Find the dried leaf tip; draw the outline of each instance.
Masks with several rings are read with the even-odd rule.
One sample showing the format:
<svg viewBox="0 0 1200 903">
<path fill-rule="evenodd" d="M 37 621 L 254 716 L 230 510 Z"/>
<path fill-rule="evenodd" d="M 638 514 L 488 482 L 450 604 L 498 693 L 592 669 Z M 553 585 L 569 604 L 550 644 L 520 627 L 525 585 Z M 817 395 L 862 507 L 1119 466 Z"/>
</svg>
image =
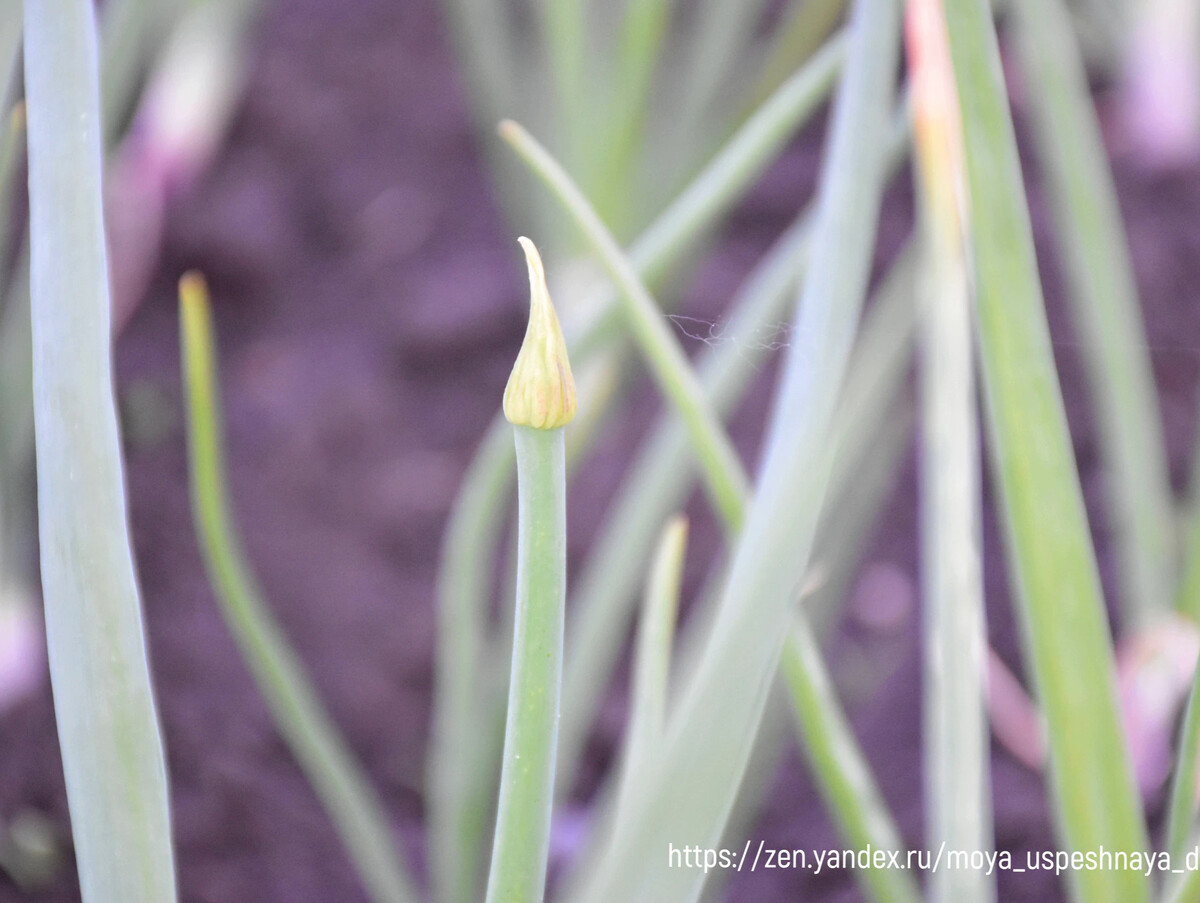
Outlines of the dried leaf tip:
<svg viewBox="0 0 1200 903">
<path fill-rule="evenodd" d="M 520 237 L 519 241 L 525 253 L 528 267 L 531 295 L 530 316 L 526 334 L 505 390 L 503 408 L 506 418 L 515 425 L 548 430 L 563 427 L 573 419 L 577 405 L 575 386 L 567 354 L 566 343 L 548 291 L 543 264 L 535 246 L 528 238 Z"/>
<path fill-rule="evenodd" d="M 186 357 L 190 362 L 193 350 L 212 346 L 212 327 L 208 287 L 205 279 L 201 273 L 193 270 L 184 274 L 179 283 L 179 298 L 180 328 Z"/>
<path fill-rule="evenodd" d="M 200 272 L 192 270 L 185 273 L 179 282 L 179 295 L 181 315 L 186 322 L 193 326 L 201 319 L 207 320 L 209 307 L 209 294 L 206 280 Z"/>
<path fill-rule="evenodd" d="M 193 270 L 184 273 L 179 282 L 179 293 L 181 301 L 184 305 L 190 306 L 200 304 L 207 304 L 208 298 L 208 292 L 205 278 L 200 272 Z"/>
</svg>

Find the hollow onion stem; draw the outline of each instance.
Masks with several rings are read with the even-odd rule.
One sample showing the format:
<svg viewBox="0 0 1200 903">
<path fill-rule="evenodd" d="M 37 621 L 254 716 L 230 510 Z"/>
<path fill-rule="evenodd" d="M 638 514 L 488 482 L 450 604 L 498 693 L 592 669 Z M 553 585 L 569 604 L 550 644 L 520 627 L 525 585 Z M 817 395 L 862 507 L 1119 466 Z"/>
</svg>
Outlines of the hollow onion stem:
<svg viewBox="0 0 1200 903">
<path fill-rule="evenodd" d="M 1079 325 L 1100 442 L 1108 506 L 1119 566 L 1121 611 L 1126 628 L 1140 628 L 1170 613 L 1175 572 L 1172 500 L 1163 425 L 1146 332 L 1127 239 L 1086 72 L 1069 12 L 1061 0 L 1015 0 L 1011 3 L 1021 57 L 1030 83 L 1040 87 L 1029 95 L 1034 131 L 1045 174 L 1074 317 Z M 1200 617 L 1200 609 L 1191 609 L 1192 618 Z"/>
<path fill-rule="evenodd" d="M 488 747 L 474 742 L 476 727 L 491 720 L 476 696 L 484 637 L 489 579 L 513 479 L 513 448 L 507 423 L 499 416 L 492 423 L 469 466 L 445 532 L 438 581 L 438 683 L 429 766 L 432 881 L 438 903 L 469 903 L 477 898 L 476 875 L 496 772 L 484 758 Z M 841 70 L 845 41 L 833 38 L 751 115 L 680 194 L 630 247 L 630 262 L 651 286 L 661 281 L 754 180 L 797 128 L 817 110 Z M 571 358 L 579 368 L 608 345 L 618 330 L 619 314 L 615 292 L 607 291 L 598 301 L 594 315 L 566 323 Z M 474 6 L 493 7 L 487 0 L 461 0 Z"/>
<path fill-rule="evenodd" d="M 589 903 L 619 899 L 694 899 L 703 877 L 687 874 L 644 854 L 672 843 L 706 845 L 717 842 L 748 758 L 792 616 L 796 588 L 806 567 L 827 482 L 830 427 L 864 296 L 886 161 L 883 151 L 898 45 L 899 5 L 888 0 L 859 0 L 854 11 L 846 72 L 834 111 L 830 153 L 822 177 L 812 265 L 798 309 L 796 329 L 772 423 L 762 473 L 736 548 L 713 629 L 700 663 L 683 688 L 659 756 L 637 776 L 636 806 L 613 830 L 611 847 L 584 883 L 578 898 Z M 731 672 L 740 675 L 735 688 L 728 683 Z"/>
<path fill-rule="evenodd" d="M 566 583 L 566 472 L 563 428 L 574 416 L 576 408 L 575 387 L 562 335 L 547 289 L 540 256 L 530 241 L 521 239 L 527 258 L 531 289 L 531 309 L 528 329 L 504 395 L 504 414 L 513 425 L 518 471 L 518 523 L 516 591 L 511 675 L 496 826 L 486 897 L 487 903 L 541 903 L 544 896 L 553 796 L 561 679 Z"/>
<path fill-rule="evenodd" d="M 29 0 L 25 6 L 25 78 L 28 112 L 33 382 L 41 568 L 51 679 L 82 899 L 87 903 L 170 903 L 176 899 L 166 767 L 150 676 L 139 595 L 129 536 L 109 334 L 110 296 L 102 201 L 102 158 L 95 12 L 91 0 Z"/>
<path fill-rule="evenodd" d="M 963 220 L 966 204 L 961 122 L 941 0 L 908 0 L 906 26 L 922 236 L 921 382 L 922 446 L 920 479 L 924 662 L 924 753 L 929 847 L 989 851 L 993 849 L 987 720 L 985 711 L 986 635 L 982 579 L 981 486 L 972 350 L 971 302 Z M 967 900 L 988 903 L 996 898 L 995 879 L 983 870 L 940 870 L 930 876 L 931 899 L 937 903 Z"/>
<path fill-rule="evenodd" d="M 486 903 L 541 903 L 549 846 L 550 815 L 552 806 L 565 593 L 565 456 L 562 429 L 544 430 L 517 426 L 514 430 L 518 472 L 518 572 L 512 672 L 496 828 Z"/>
</svg>

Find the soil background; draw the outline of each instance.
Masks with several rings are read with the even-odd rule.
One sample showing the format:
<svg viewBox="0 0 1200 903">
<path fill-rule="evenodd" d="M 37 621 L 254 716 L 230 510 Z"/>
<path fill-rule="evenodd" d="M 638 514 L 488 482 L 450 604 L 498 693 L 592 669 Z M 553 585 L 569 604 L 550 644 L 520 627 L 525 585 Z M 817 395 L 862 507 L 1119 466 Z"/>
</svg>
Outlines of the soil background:
<svg viewBox="0 0 1200 903">
<path fill-rule="evenodd" d="M 117 345 L 117 372 L 127 448 L 130 512 L 170 769 L 182 899 L 196 903 L 353 903 L 366 900 L 320 807 L 279 739 L 223 625 L 201 569 L 190 520 L 180 403 L 174 283 L 185 268 L 199 267 L 210 279 L 221 346 L 229 463 L 238 521 L 264 591 L 389 810 L 399 842 L 423 879 L 422 788 L 431 694 L 434 581 L 441 531 L 461 474 L 497 404 L 523 328 L 527 300 L 523 266 L 495 204 L 435 0 L 268 0 L 253 31 L 248 88 L 223 152 L 197 188 L 170 209 L 166 249 L 152 289 Z M 922 845 L 915 468 L 911 453 L 864 556 L 843 623 L 825 645 L 867 752 L 910 846 Z M 1194 431 L 1200 352 L 1200 169 L 1162 175 L 1119 158 L 1116 169 L 1146 313 L 1177 491 L 1183 489 Z M 820 159 L 820 123 L 805 131 L 725 224 L 686 288 L 683 311 L 715 319 L 742 276 L 811 193 Z M 48 814 L 67 837 L 66 807 L 49 685 L 0 718 L 0 817 L 31 808 Z M 1060 368 L 1106 584 L 1114 585 L 1094 432 L 1035 173 L 1029 179 Z M 644 379 L 572 488 L 571 551 L 578 562 L 624 464 L 659 405 Z M 836 848 L 836 839 L 794 744 L 777 776 L 757 837 L 785 848 Z M 1025 850 L 1053 849 L 1041 780 L 997 749 L 993 764 L 998 845 L 1023 862 Z M 740 875 L 728 892 L 735 901 L 860 900 L 850 874 L 780 871 Z M 986 565 L 991 642 L 1015 669 L 1019 659 L 989 492 Z M 582 801 L 611 757 L 624 714 L 620 685 L 603 709 L 578 793 Z M 911 228 L 911 197 L 904 174 L 888 197 L 881 225 L 881 260 L 891 255 Z M 770 367 L 734 421 L 737 441 L 752 462 L 774 373 Z M 1063 900 L 1055 878 L 1037 872 L 999 878 L 1002 900 Z M 55 885 L 26 897 L 0 875 L 0 902 L 78 900 L 72 861 Z M 692 587 L 719 538 L 701 503 L 693 502 Z"/>
</svg>

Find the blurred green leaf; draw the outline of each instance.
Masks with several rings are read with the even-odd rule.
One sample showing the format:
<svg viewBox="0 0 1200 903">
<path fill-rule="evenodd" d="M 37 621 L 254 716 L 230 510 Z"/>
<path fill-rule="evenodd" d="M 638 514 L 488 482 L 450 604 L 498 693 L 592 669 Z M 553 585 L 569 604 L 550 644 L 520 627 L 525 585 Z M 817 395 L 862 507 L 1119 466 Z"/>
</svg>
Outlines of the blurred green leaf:
<svg viewBox="0 0 1200 903">
<path fill-rule="evenodd" d="M 491 722 L 487 705 L 478 700 L 475 673 L 483 654 L 487 591 L 505 504 L 511 496 L 513 457 L 509 425 L 501 418 L 495 418 L 472 461 L 452 510 L 444 541 L 438 588 L 439 636 L 437 693 L 429 767 L 432 878 L 439 903 L 466 903 L 475 899 L 479 852 L 492 803 L 498 745 L 477 742 L 478 724 Z M 736 131 L 695 178 L 629 248 L 629 259 L 644 281 L 652 285 L 662 281 L 752 183 L 804 121 L 814 113 L 834 83 L 842 64 L 845 42 L 834 40 L 790 78 Z M 608 347 L 620 322 L 616 293 L 609 288 L 572 320 L 563 315 L 573 368 L 582 373 L 589 359 Z"/>
<path fill-rule="evenodd" d="M 1036 688 L 1046 719 L 1049 747 L 1049 780 L 1057 825 L 1064 847 L 1072 851 L 1147 850 L 1146 831 L 1119 725 L 1111 639 L 1046 322 L 1025 194 L 1004 87 L 999 51 L 987 0 L 949 3 L 946 11 L 963 120 L 969 185 L 970 227 L 976 281 L 978 329 L 994 476 L 999 488 L 1014 585 Z M 1071 871 L 1067 877 L 1078 899 L 1090 902 L 1134 903 L 1148 899 L 1147 877 L 1134 872 Z"/>
<path fill-rule="evenodd" d="M 128 534 L 121 453 L 113 394 L 107 257 L 102 208 L 101 143 L 96 32 L 92 0 L 30 0 L 26 5 L 25 72 L 29 117 L 33 372 L 42 581 L 52 683 L 81 890 L 84 903 L 171 903 L 176 897 L 166 772 L 147 659 L 138 589 Z"/>
<path fill-rule="evenodd" d="M 1105 469 L 1110 516 L 1116 540 L 1126 628 L 1137 628 L 1170 610 L 1175 569 L 1172 503 L 1162 423 L 1143 319 L 1118 201 L 1082 59 L 1062 0 L 1014 0 L 1012 6 L 1028 82 L 1038 87 L 1028 95 L 1065 268 L 1073 312 L 1082 332 L 1084 357 L 1091 386 Z"/>
<path fill-rule="evenodd" d="M 800 618 L 791 630 L 782 660 L 782 674 L 789 688 L 806 756 L 814 773 L 816 785 L 838 825 L 840 836 L 855 850 L 903 851 L 905 847 L 851 729 L 843 714 L 818 646 L 805 619 Z M 910 873 L 901 869 L 869 868 L 853 870 L 855 879 L 869 896 L 879 903 L 919 903 L 921 896 L 918 885 Z"/>
<path fill-rule="evenodd" d="M 661 742 L 666 722 L 667 694 L 671 668 L 671 660 L 688 534 L 688 520 L 678 515 L 662 531 L 647 579 L 635 645 L 630 707 L 622 754 L 622 776 L 617 792 L 617 810 L 628 808 L 633 785 L 629 777 L 652 758 Z"/>
</svg>

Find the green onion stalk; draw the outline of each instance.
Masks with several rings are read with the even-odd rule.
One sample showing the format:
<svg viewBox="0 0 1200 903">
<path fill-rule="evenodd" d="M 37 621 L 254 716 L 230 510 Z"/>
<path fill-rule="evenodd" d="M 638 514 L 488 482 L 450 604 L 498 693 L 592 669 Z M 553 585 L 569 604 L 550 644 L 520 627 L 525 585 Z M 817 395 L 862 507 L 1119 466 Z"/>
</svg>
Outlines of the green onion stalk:
<svg viewBox="0 0 1200 903">
<path fill-rule="evenodd" d="M 561 683 L 566 579 L 565 447 L 562 428 L 574 417 L 577 405 L 575 388 L 562 331 L 550 299 L 540 256 L 532 242 L 522 237 L 531 286 L 531 308 L 528 329 L 505 391 L 503 409 L 515 435 L 518 484 L 518 555 L 512 668 L 496 829 L 486 897 L 487 903 L 540 903 L 544 893 L 553 795 Z"/>
</svg>

